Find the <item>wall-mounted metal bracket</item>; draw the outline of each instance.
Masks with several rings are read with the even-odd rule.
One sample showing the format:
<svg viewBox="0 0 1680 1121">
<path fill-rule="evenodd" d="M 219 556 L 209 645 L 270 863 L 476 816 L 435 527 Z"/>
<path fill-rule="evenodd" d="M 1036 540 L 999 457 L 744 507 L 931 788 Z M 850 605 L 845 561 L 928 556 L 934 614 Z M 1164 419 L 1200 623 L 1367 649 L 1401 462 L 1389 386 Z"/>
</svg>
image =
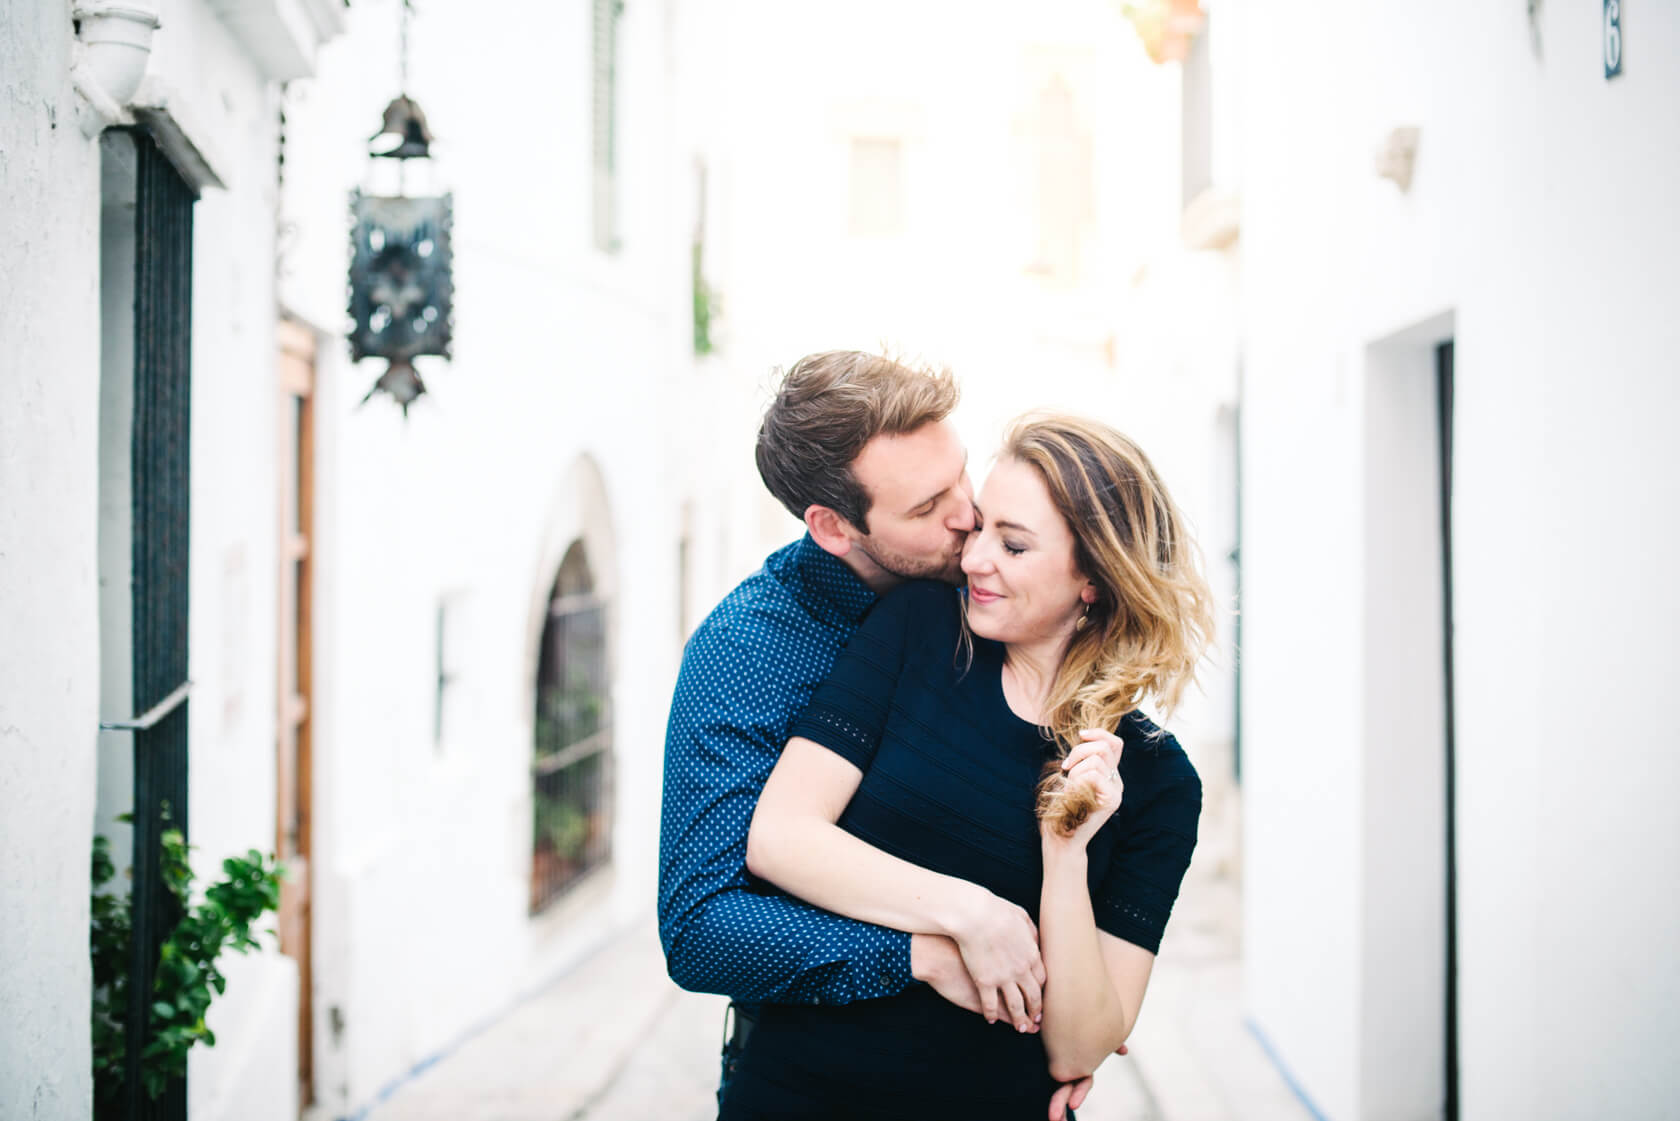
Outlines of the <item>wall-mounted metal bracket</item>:
<svg viewBox="0 0 1680 1121">
<path fill-rule="evenodd" d="M 101 722 L 99 726 L 100 730 L 123 731 L 145 731 L 152 728 L 188 699 L 193 683 L 189 680 L 184 682 L 168 695 L 141 715 L 126 721 Z"/>
</svg>

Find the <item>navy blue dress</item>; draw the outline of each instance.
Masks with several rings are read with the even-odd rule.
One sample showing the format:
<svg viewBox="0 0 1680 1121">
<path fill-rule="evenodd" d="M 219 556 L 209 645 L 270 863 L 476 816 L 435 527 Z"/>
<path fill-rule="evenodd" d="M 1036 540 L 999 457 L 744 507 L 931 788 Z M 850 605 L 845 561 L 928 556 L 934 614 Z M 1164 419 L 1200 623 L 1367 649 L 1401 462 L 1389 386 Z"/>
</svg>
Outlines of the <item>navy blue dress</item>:
<svg viewBox="0 0 1680 1121">
<path fill-rule="evenodd" d="M 1003 646 L 976 637 L 970 665 L 960 651 L 960 593 L 942 582 L 908 582 L 882 599 L 854 636 L 792 730 L 858 765 L 863 779 L 838 824 L 850 833 L 891 854 L 933 870 L 970 880 L 1023 907 L 1037 922 L 1042 873 L 1040 842 L 1033 807 L 1036 782 L 1053 749 L 1038 728 L 1011 712 L 1002 692 Z M 1041 1118 L 1055 1088 L 1041 1039 L 955 1007 L 922 984 L 896 996 L 838 1005 L 767 1004 L 726 1093 L 720 1118 L 938 1118 L 984 1121 Z M 1201 800 L 1200 779 L 1176 741 L 1135 712 L 1121 721 L 1123 804 L 1089 844 L 1089 882 L 1099 928 L 1155 952 L 1195 843 Z"/>
</svg>

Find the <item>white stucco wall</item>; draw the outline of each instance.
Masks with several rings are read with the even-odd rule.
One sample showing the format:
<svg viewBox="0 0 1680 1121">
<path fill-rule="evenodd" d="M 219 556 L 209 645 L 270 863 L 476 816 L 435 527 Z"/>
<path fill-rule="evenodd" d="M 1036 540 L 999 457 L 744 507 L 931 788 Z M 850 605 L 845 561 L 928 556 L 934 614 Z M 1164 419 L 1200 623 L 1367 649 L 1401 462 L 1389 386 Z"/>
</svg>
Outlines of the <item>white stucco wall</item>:
<svg viewBox="0 0 1680 1121">
<path fill-rule="evenodd" d="M 192 835 L 201 882 L 219 874 L 222 858 L 252 849 L 274 851 L 277 769 L 275 756 L 279 467 L 274 272 L 277 93 L 227 26 L 204 3 L 169 4 L 148 74 L 191 109 L 185 122 L 214 157 L 225 188 L 204 191 L 194 211 L 192 506 L 189 673 L 195 687 L 190 713 Z M 260 1118 L 289 1121 L 295 1114 L 297 968 L 265 937 L 266 950 L 249 956 L 228 955 L 223 968 L 230 981 L 209 1017 L 219 1043 L 192 1051 L 189 1066 L 189 1112 L 195 1121 Z"/>
<path fill-rule="evenodd" d="M 8 646 L 0 653 L 0 830 L 0 927 L 7 967 L 0 975 L 0 1004 L 8 1010 L 0 1054 L 0 1116 L 85 1117 L 90 1109 L 87 944 L 88 838 L 128 805 L 130 737 L 114 735 L 96 755 L 97 722 L 128 717 L 125 596 L 100 592 L 101 574 L 120 584 L 125 554 L 126 389 L 117 377 L 132 360 L 124 309 L 132 298 L 132 217 L 118 204 L 104 210 L 111 273 L 101 275 L 101 145 L 78 129 L 78 99 L 69 84 L 73 29 L 64 4 L 9 5 L 0 24 L 0 196 L 6 199 L 0 226 L 1 445 L 0 568 Z M 269 78 L 209 8 L 192 0 L 164 2 L 147 76 L 189 138 L 210 160 L 228 189 L 208 191 L 194 209 L 192 529 L 190 549 L 191 833 L 201 883 L 216 875 L 226 854 L 274 847 L 274 557 L 276 523 L 273 246 L 276 105 Z M 271 950 L 225 963 L 230 985 L 210 1014 L 220 1045 L 192 1053 L 189 1107 L 194 1117 L 292 1118 L 296 976 L 290 962 Z"/>
<path fill-rule="evenodd" d="M 77 130 L 68 73 L 72 38 L 70 24 L 59 4 L 8 4 L 0 14 L 0 261 L 0 607 L 0 758 L 0 961 L 0 1116 L 34 1120 L 82 1116 L 92 1107 L 89 1063 L 88 866 L 99 693 L 98 630 L 95 559 L 99 382 L 98 149 Z"/>
<path fill-rule="evenodd" d="M 1463 1117 L 1661 1117 L 1680 1089 L 1660 1047 L 1676 1026 L 1680 905 L 1664 885 L 1680 844 L 1667 807 L 1680 775 L 1662 705 L 1680 599 L 1666 573 L 1676 532 L 1656 511 L 1673 507 L 1678 483 L 1665 427 L 1677 400 L 1673 198 L 1680 179 L 1679 84 L 1667 62 L 1680 46 L 1680 14 L 1657 4 L 1630 13 L 1625 74 L 1606 83 L 1600 60 L 1600 5 L 1544 5 L 1536 54 L 1523 10 L 1435 3 L 1341 7 L 1279 2 L 1246 23 L 1244 48 L 1245 634 L 1248 997 L 1256 1022 L 1317 1106 L 1331 1119 L 1430 1117 L 1429 1066 L 1379 1049 L 1397 1016 L 1424 1023 L 1441 989 L 1423 984 L 1409 999 L 1380 980 L 1390 954 L 1416 968 L 1409 942 L 1394 834 L 1373 827 L 1390 797 L 1412 798 L 1439 745 L 1427 697 L 1410 707 L 1373 652 L 1393 640 L 1427 645 L 1392 599 L 1410 595 L 1415 613 L 1431 612 L 1429 589 L 1391 583 L 1377 548 L 1392 491 L 1372 480 L 1433 439 L 1426 416 L 1402 420 L 1385 377 L 1428 376 L 1428 361 L 1395 367 L 1380 342 L 1446 313 L 1456 340 L 1455 535 L 1460 1050 Z M 1372 153 L 1397 125 L 1422 127 L 1416 178 L 1408 195 L 1372 174 Z M 1376 711 L 1407 711 L 1418 737 L 1370 726 Z M 1416 937 L 1438 954 L 1439 926 Z"/>
<path fill-rule="evenodd" d="M 397 87 L 395 4 L 357 5 L 344 39 L 322 52 L 319 77 L 287 91 L 287 222 L 281 303 L 324 330 L 318 371 L 316 801 L 316 1071 L 321 1104 L 335 1115 L 348 1114 L 653 906 L 662 731 L 678 654 L 677 558 L 681 497 L 667 439 L 689 353 L 687 228 L 666 213 L 675 202 L 664 7 L 627 5 L 620 31 L 621 252 L 605 257 L 590 241 L 590 13 L 588 5 L 504 4 L 492 22 L 480 8 L 432 6 L 413 22 L 409 91 L 423 106 L 436 139 L 433 162 L 408 168 L 408 193 L 448 190 L 455 196 L 455 360 L 420 364 L 429 389 L 404 418 L 385 396 L 359 404 L 383 364 L 349 365 L 343 335 L 349 189 L 394 190 L 394 168 L 368 160 L 366 142 Z M 598 584 L 611 597 L 616 815 L 611 870 L 534 920 L 527 913 L 531 854 L 531 754 L 537 643 L 549 591 L 566 545 L 583 534 Z M 451 602 L 453 666 L 442 741 L 434 739 L 435 613 L 441 598 Z"/>
</svg>

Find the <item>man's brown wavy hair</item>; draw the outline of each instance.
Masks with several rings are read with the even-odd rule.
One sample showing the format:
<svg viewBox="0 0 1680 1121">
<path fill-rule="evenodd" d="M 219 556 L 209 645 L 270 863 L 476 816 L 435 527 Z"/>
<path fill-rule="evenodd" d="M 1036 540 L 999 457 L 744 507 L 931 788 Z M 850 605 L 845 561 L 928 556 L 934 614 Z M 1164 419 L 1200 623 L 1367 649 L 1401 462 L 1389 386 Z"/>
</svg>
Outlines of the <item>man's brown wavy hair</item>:
<svg viewBox="0 0 1680 1121">
<path fill-rule="evenodd" d="M 807 508 L 813 504 L 829 507 L 866 535 L 870 497 L 858 481 L 850 466 L 870 440 L 879 434 L 905 434 L 947 417 L 958 403 L 958 389 L 953 375 L 947 369 L 916 366 L 890 357 L 857 351 L 829 351 L 801 357 L 783 376 L 758 433 L 755 456 L 759 472 L 768 490 L 797 518 L 803 520 Z"/>
</svg>

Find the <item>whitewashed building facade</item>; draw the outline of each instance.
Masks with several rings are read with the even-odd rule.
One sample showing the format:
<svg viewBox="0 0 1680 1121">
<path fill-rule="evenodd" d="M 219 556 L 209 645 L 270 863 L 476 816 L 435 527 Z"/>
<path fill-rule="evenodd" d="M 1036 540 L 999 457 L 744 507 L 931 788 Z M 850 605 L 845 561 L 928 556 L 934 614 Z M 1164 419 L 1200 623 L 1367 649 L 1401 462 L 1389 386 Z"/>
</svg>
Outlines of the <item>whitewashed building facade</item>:
<svg viewBox="0 0 1680 1121">
<path fill-rule="evenodd" d="M 1663 4 L 1278 3 L 1216 6 L 1238 45 L 1220 74 L 1240 103 L 1243 402 L 1243 700 L 1247 997 L 1254 1024 L 1319 1113 L 1337 1121 L 1671 1116 L 1680 1086 L 1664 1044 L 1680 1022 L 1680 903 L 1668 886 L 1680 843 L 1670 807 L 1680 779 L 1667 701 L 1680 599 L 1671 576 L 1679 479 L 1669 429 L 1676 401 L 1680 164 L 1680 11 Z"/>
<path fill-rule="evenodd" d="M 320 444 L 314 481 L 316 554 L 327 575 L 316 585 L 314 1039 L 316 1093 L 330 1116 L 350 1115 L 653 909 L 663 724 L 683 638 L 679 591 L 687 472 L 704 475 L 672 454 L 673 426 L 705 434 L 710 407 L 703 395 L 687 400 L 693 373 L 690 237 L 674 132 L 670 7 L 599 2 L 424 6 L 410 21 L 407 92 L 422 105 L 435 138 L 431 159 L 405 168 L 408 194 L 447 191 L 454 197 L 454 360 L 419 364 L 429 390 L 402 415 L 384 394 L 360 404 L 384 363 L 350 364 L 342 339 L 349 191 L 392 192 L 399 183 L 390 161 L 367 158 L 368 141 L 401 80 L 399 5 L 356 4 L 345 36 L 324 53 L 316 80 L 288 88 L 281 305 L 314 335 Z"/>
<path fill-rule="evenodd" d="M 277 519 L 274 260 L 278 83 L 308 74 L 320 45 L 342 27 L 342 6 L 327 1 L 127 5 L 112 24 L 108 4 L 10 3 L 0 15 L 0 338 L 0 439 L 6 464 L 0 484 L 0 888 L 0 1005 L 0 1116 L 71 1119 L 90 1115 L 89 850 L 96 829 L 127 853 L 127 831 L 113 820 L 131 805 L 136 732 L 99 730 L 138 715 L 192 680 L 191 700 L 156 727 L 191 744 L 190 803 L 171 807 L 188 821 L 202 876 L 215 872 L 223 856 L 275 844 L 275 567 Z M 221 1046 L 194 1058 L 190 1093 L 194 1116 L 286 1117 L 294 1114 L 296 971 L 290 959 L 272 952 L 228 962 L 229 990 L 216 1014 Z M 137 698 L 136 677 L 168 673 L 164 687 Z M 122 45 L 132 34 L 150 49 Z"/>
<path fill-rule="evenodd" d="M 191 1056 L 188 1112 L 193 1119 L 354 1115 L 413 1069 L 652 909 L 660 742 L 682 635 L 680 573 L 711 550 L 684 542 L 683 517 L 710 518 L 669 448 L 673 418 L 704 430 L 710 399 L 690 386 L 694 340 L 688 212 L 668 204 L 674 129 L 670 5 L 618 3 L 427 5 L 410 19 L 406 90 L 424 105 L 438 143 L 401 183 L 411 195 L 437 184 L 454 199 L 454 361 L 419 364 L 431 390 L 402 415 L 384 394 L 360 403 L 383 363 L 350 364 L 344 343 L 349 191 L 396 187 L 390 162 L 369 159 L 368 139 L 404 83 L 398 2 L 160 0 L 144 84 L 106 105 L 77 92 L 84 52 L 68 3 L 11 4 L 0 18 L 0 337 L 0 606 L 0 948 L 0 1116 L 89 1116 L 88 840 L 130 804 L 132 734 L 97 727 L 132 716 L 134 432 L 135 163 L 168 168 L 203 194 L 191 207 L 190 306 L 190 470 L 178 489 L 186 560 L 175 569 L 186 631 L 186 788 L 201 880 L 233 852 L 279 850 L 292 869 L 280 926 L 285 948 L 225 962 L 230 985 L 209 1016 L 219 1042 Z M 133 126 L 163 141 L 152 163 L 104 126 Z"/>
</svg>

